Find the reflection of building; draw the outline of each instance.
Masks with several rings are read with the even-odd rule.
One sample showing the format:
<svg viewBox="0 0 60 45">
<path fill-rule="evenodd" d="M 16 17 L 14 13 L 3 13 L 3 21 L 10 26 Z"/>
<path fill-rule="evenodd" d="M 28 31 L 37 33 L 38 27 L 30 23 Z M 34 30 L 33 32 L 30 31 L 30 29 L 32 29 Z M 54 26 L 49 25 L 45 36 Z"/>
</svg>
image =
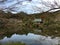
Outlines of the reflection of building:
<svg viewBox="0 0 60 45">
<path fill-rule="evenodd" d="M 36 25 L 37 24 L 43 23 L 43 20 L 41 19 L 36 19 L 33 21 Z"/>
</svg>

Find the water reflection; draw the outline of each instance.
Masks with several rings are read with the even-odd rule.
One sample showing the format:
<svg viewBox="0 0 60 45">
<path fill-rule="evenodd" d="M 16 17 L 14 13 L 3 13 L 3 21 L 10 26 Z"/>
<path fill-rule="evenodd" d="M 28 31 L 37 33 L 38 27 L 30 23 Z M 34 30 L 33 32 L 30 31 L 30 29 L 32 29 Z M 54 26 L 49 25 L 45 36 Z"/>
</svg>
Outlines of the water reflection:
<svg viewBox="0 0 60 45">
<path fill-rule="evenodd" d="M 44 36 L 31 33 L 28 33 L 28 35 L 22 34 L 24 35 L 14 34 L 10 37 L 11 38 L 5 37 L 1 40 L 0 41 L 1 44 L 4 44 L 11 41 L 14 42 L 22 42 L 26 44 L 27 45 L 57 45 L 59 42 L 60 38 L 58 37 L 57 37 L 53 39 L 50 38 L 52 37 L 48 37 Z"/>
<path fill-rule="evenodd" d="M 0 3 L 0 10 L 2 10 L 6 12 L 6 13 L 9 12 L 13 13 L 14 14 L 21 12 L 21 11 L 26 13 L 29 14 L 40 13 L 45 12 L 51 9 L 55 8 L 59 8 L 60 7 L 60 0 L 1 0 Z M 55 11 L 57 10 L 54 10 L 51 12 Z M 55 3 L 54 4 L 54 2 L 55 2 Z M 59 10 L 60 10 L 60 9 L 59 9 Z"/>
</svg>

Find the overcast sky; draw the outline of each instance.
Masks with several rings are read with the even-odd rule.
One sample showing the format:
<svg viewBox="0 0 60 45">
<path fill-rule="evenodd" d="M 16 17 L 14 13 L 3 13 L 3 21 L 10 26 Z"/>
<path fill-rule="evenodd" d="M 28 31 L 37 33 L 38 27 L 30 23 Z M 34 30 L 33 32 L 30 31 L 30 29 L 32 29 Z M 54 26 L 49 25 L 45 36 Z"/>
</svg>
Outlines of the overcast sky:
<svg viewBox="0 0 60 45">
<path fill-rule="evenodd" d="M 52 6 L 53 4 L 54 8 L 58 8 L 60 6 L 60 0 L 5 0 L 6 1 L 0 0 L 0 10 L 2 10 L 6 12 L 10 12 L 16 14 L 16 13 L 20 13 L 21 11 L 27 13 L 27 14 L 31 14 L 38 13 L 45 12 L 51 9 L 52 8 L 51 4 Z M 59 6 L 55 5 L 54 1 L 58 4 L 58 5 Z M 59 10 L 60 9 L 58 9 L 58 10 Z M 55 9 L 55 11 L 56 11 L 56 10 Z"/>
</svg>

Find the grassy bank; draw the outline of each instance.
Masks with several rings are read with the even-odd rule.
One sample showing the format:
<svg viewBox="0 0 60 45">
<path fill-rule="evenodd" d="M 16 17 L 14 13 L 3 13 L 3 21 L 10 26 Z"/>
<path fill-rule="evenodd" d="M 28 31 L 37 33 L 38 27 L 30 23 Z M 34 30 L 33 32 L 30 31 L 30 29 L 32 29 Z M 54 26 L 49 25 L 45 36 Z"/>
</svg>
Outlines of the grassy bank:
<svg viewBox="0 0 60 45">
<path fill-rule="evenodd" d="M 6 13 L 8 14 L 1 12 L 0 13 L 0 35 L 4 37 L 5 36 L 9 36 L 15 33 L 22 34 L 28 34 L 30 32 L 38 34 L 41 34 L 47 36 L 60 36 L 60 11 L 56 11 L 58 12 L 51 13 L 45 12 L 46 13 L 37 14 L 33 14 L 29 15 L 22 12 L 18 14 L 14 14 L 14 15 L 10 13 Z M 44 21 L 41 23 L 38 22 L 38 23 L 32 21 L 35 19 L 42 19 Z M 40 33 L 39 31 L 40 29 Z M 37 31 L 36 32 L 36 30 L 37 30 Z"/>
<path fill-rule="evenodd" d="M 11 42 L 3 44 L 4 45 L 26 45 L 24 43 L 16 42 Z M 2 45 L 1 43 L 0 45 Z"/>
</svg>

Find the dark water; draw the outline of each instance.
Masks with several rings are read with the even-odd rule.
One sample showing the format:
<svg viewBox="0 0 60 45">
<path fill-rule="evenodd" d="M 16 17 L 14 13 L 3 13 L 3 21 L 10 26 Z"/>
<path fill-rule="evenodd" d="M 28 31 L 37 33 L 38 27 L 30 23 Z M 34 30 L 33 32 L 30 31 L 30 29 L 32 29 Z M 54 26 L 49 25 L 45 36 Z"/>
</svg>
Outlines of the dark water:
<svg viewBox="0 0 60 45">
<path fill-rule="evenodd" d="M 8 42 L 12 42 L 10 41 L 15 42 L 22 42 L 26 44 L 27 45 L 58 45 L 60 38 L 58 37 L 52 39 L 52 38 L 48 36 L 49 37 L 44 36 L 31 33 L 28 33 L 28 35 L 23 34 L 23 35 L 18 34 L 14 34 L 10 37 L 8 38 L 7 36 L 0 40 L 0 42 L 2 45 Z"/>
</svg>

